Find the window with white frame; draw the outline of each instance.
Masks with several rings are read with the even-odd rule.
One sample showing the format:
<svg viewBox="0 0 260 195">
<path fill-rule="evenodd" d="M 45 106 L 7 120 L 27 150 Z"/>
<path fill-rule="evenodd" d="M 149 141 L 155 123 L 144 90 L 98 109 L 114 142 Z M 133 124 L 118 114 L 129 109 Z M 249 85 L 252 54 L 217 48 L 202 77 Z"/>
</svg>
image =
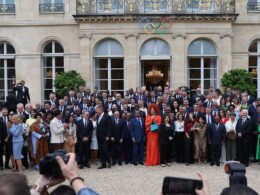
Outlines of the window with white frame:
<svg viewBox="0 0 260 195">
<path fill-rule="evenodd" d="M 55 92 L 54 82 L 55 80 L 56 75 L 57 75 L 64 72 L 64 52 L 63 48 L 60 44 L 55 41 L 53 41 L 46 44 L 43 49 L 42 70 L 43 80 L 42 78 L 43 86 L 43 94 L 44 100 L 48 100 L 49 99 L 49 95 L 51 92 Z"/>
<path fill-rule="evenodd" d="M 260 11 L 260 0 L 248 0 L 247 5 L 247 10 L 250 11 Z"/>
<path fill-rule="evenodd" d="M 257 97 L 260 97 L 260 92 L 259 88 L 260 84 L 260 77 L 259 79 L 260 73 L 260 40 L 257 40 L 252 43 L 249 48 L 249 65 L 248 69 L 250 73 L 251 72 L 253 79 L 253 81 L 256 87 L 257 93 Z"/>
<path fill-rule="evenodd" d="M 7 96 L 11 93 L 12 93 L 14 85 L 16 84 L 15 64 L 15 50 L 13 47 L 13 46 L 6 42 L 0 42 L 0 104 L 1 104 L 6 101 L 6 96 Z"/>
<path fill-rule="evenodd" d="M 120 43 L 112 39 L 106 39 L 97 44 L 97 45 L 94 52 L 95 70 L 95 87 L 98 87 L 101 91 L 104 90 L 108 90 L 112 93 L 116 91 L 116 92 L 120 92 L 122 95 L 124 91 L 124 58 L 123 49 Z"/>
<path fill-rule="evenodd" d="M 213 43 L 207 40 L 203 39 L 199 39 L 192 42 L 188 48 L 188 84 L 193 92 L 199 87 L 201 88 L 202 93 L 203 93 L 207 92 L 210 87 L 213 87 L 213 89 L 217 89 L 217 52 L 215 47 Z"/>
<path fill-rule="evenodd" d="M 53 13 L 59 12 L 57 13 L 62 12 L 60 13 L 64 12 L 64 1 L 62 0 L 41 0 L 40 2 L 39 9 L 41 13 L 51 13 L 55 12 Z"/>
</svg>

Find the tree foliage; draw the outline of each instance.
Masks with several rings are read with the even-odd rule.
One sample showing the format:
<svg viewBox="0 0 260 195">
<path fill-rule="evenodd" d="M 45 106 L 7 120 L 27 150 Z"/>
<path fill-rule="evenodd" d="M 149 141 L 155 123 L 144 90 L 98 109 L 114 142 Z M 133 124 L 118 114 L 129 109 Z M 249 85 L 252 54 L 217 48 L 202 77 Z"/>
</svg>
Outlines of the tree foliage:
<svg viewBox="0 0 260 195">
<path fill-rule="evenodd" d="M 256 87 L 254 83 L 253 82 L 251 73 L 243 69 L 234 69 L 232 70 L 231 70 L 227 73 L 224 74 L 221 80 L 222 86 L 225 88 L 229 87 L 242 91 L 246 90 L 250 92 L 253 95 L 257 94 L 256 93 Z"/>
<path fill-rule="evenodd" d="M 62 97 L 67 94 L 69 90 L 78 90 L 79 86 L 85 85 L 86 83 L 82 78 L 80 74 L 73 70 L 70 70 L 70 71 L 62 73 L 62 74 L 56 76 L 54 83 L 56 90 L 57 95 L 61 97 Z"/>
</svg>

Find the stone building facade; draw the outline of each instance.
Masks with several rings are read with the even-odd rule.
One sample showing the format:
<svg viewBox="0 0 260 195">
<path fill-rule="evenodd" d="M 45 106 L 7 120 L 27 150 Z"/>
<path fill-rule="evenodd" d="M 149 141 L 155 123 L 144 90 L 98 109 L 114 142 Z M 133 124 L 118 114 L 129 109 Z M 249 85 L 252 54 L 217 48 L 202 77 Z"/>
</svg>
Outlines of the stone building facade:
<svg viewBox="0 0 260 195">
<path fill-rule="evenodd" d="M 220 80 L 223 74 L 233 68 L 243 68 L 253 73 L 255 83 L 259 86 L 260 66 L 260 5 L 259 0 L 105 0 L 0 0 L 0 93 L 2 101 L 15 83 L 24 79 L 31 92 L 32 103 L 40 102 L 48 98 L 48 93 L 55 90 L 53 83 L 56 75 L 63 71 L 74 70 L 78 71 L 87 82 L 87 87 L 92 89 L 96 86 L 100 88 L 123 92 L 130 87 L 143 86 L 149 88 L 155 85 L 161 85 L 173 88 L 180 86 L 189 86 L 193 90 L 200 85 L 205 93 L 209 86 L 215 88 L 221 87 Z M 148 75 L 154 71 L 162 77 L 154 80 Z M 260 96 L 260 89 L 257 94 Z"/>
</svg>

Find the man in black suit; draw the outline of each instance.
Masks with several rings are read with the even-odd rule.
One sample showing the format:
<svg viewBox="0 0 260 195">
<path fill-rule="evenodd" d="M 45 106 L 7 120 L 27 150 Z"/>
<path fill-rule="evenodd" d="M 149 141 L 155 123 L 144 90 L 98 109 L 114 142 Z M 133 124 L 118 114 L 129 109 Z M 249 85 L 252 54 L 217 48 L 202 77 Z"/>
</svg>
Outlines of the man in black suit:
<svg viewBox="0 0 260 195">
<path fill-rule="evenodd" d="M 248 111 L 245 109 L 243 109 L 242 112 L 242 118 L 239 119 L 236 126 L 236 130 L 238 138 L 237 139 L 237 159 L 243 164 L 247 167 L 249 164 L 249 156 L 250 152 L 251 138 L 253 133 L 252 128 L 252 121 L 248 116 Z"/>
<path fill-rule="evenodd" d="M 123 143 L 124 147 L 125 165 L 126 164 L 132 163 L 133 159 L 133 145 L 131 133 L 131 114 L 129 111 L 126 115 L 125 126 L 126 126 L 124 130 L 124 139 Z"/>
<path fill-rule="evenodd" d="M 97 137 L 100 155 L 101 162 L 101 166 L 97 168 L 100 169 L 102 169 L 107 167 L 111 168 L 111 164 L 109 158 L 109 150 L 108 145 L 110 137 L 111 131 L 111 118 L 105 113 L 104 112 L 103 106 L 99 105 L 98 104 L 95 108 L 98 118 L 97 119 Z"/>
<path fill-rule="evenodd" d="M 211 146 L 211 164 L 209 165 L 213 166 L 215 164 L 218 166 L 220 166 L 220 162 L 221 152 L 222 143 L 224 143 L 225 138 L 226 134 L 226 130 L 225 126 L 219 123 L 220 122 L 220 118 L 219 115 L 216 115 L 214 119 L 214 123 L 211 124 L 207 126 L 207 130 L 209 143 Z"/>
<path fill-rule="evenodd" d="M 5 125 L 6 131 L 6 137 L 3 144 L 5 145 L 5 169 L 12 169 L 9 167 L 9 163 L 12 152 L 12 136 L 8 134 L 7 127 L 9 120 L 9 111 L 8 109 L 3 107 L 2 110 L 2 117 L 1 117 Z M 0 130 L 1 131 L 2 127 Z M 1 143 L 2 145 L 2 140 Z"/>
<path fill-rule="evenodd" d="M 56 107 L 56 109 L 59 105 L 59 103 L 56 97 L 56 94 L 53 92 L 52 91 L 49 95 L 49 100 L 47 101 L 51 106 L 51 108 Z"/>
<path fill-rule="evenodd" d="M 114 116 L 112 119 L 111 137 L 110 140 L 111 140 L 112 154 L 112 165 L 115 165 L 117 161 L 120 166 L 122 165 L 122 160 L 121 156 L 122 150 L 122 146 L 124 135 L 125 124 L 121 118 L 119 118 L 120 116 L 119 110 L 114 112 Z"/>
<path fill-rule="evenodd" d="M 4 167 L 3 160 L 4 148 L 5 144 L 5 140 L 7 137 L 7 129 L 8 117 L 4 115 L 1 117 L 0 118 L 0 170 L 3 170 L 3 165 Z M 2 109 L 2 112 L 6 112 L 4 111 L 8 109 Z M 8 111 L 7 112 L 8 114 Z"/>
<path fill-rule="evenodd" d="M 121 111 L 121 95 L 122 94 L 118 93 L 116 94 L 116 98 L 113 102 L 113 104 L 116 104 L 118 110 Z"/>
<path fill-rule="evenodd" d="M 17 91 L 16 99 L 17 98 L 18 103 L 23 103 L 25 105 L 29 102 L 30 102 L 29 88 L 25 86 L 25 82 L 23 79 L 21 82 L 16 85 L 13 89 L 14 93 L 16 94 Z"/>
<path fill-rule="evenodd" d="M 107 113 L 111 111 L 112 109 L 113 101 L 111 96 L 108 96 L 107 101 L 104 106 L 105 110 L 105 113 Z"/>
<path fill-rule="evenodd" d="M 79 149 L 79 164 L 80 164 L 79 168 L 82 169 L 83 169 L 85 165 L 88 168 L 90 168 L 90 165 L 88 164 L 89 156 L 89 152 L 91 140 L 93 132 L 93 125 L 91 120 L 89 120 L 89 112 L 87 111 L 83 111 L 82 118 L 82 119 L 77 122 L 77 137 Z"/>
</svg>

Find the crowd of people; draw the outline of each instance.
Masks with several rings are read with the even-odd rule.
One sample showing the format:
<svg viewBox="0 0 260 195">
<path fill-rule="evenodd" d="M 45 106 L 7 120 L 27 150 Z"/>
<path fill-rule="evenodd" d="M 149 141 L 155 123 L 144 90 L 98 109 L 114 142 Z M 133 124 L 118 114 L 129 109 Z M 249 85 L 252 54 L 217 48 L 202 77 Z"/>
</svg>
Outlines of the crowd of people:
<svg viewBox="0 0 260 195">
<path fill-rule="evenodd" d="M 236 160 L 241 162 L 247 167 L 250 161 L 260 161 L 260 128 L 259 124 L 260 108 L 260 100 L 256 99 L 247 92 L 229 88 L 223 93 L 218 89 L 209 88 L 206 93 L 202 95 L 200 87 L 193 94 L 185 87 L 181 87 L 174 90 L 168 88 L 156 87 L 152 90 L 146 90 L 140 86 L 135 89 L 130 88 L 124 95 L 117 92 L 101 91 L 95 88 L 93 92 L 81 85 L 77 91 L 71 89 L 65 97 L 58 98 L 54 92 L 49 94 L 49 100 L 43 104 L 37 103 L 33 105 L 30 101 L 29 91 L 24 82 L 14 88 L 15 96 L 10 95 L 1 109 L 0 126 L 0 169 L 10 169 L 21 172 L 26 168 L 33 167 L 38 170 L 40 160 L 50 152 L 62 149 L 69 153 L 75 153 L 77 162 L 80 169 L 87 167 L 99 165 L 98 169 L 110 168 L 116 164 L 120 165 L 127 164 L 153 166 L 159 165 L 163 167 L 170 166 L 172 162 L 183 163 L 188 166 L 194 163 L 201 164 L 208 163 L 219 166 L 221 162 Z"/>
</svg>

